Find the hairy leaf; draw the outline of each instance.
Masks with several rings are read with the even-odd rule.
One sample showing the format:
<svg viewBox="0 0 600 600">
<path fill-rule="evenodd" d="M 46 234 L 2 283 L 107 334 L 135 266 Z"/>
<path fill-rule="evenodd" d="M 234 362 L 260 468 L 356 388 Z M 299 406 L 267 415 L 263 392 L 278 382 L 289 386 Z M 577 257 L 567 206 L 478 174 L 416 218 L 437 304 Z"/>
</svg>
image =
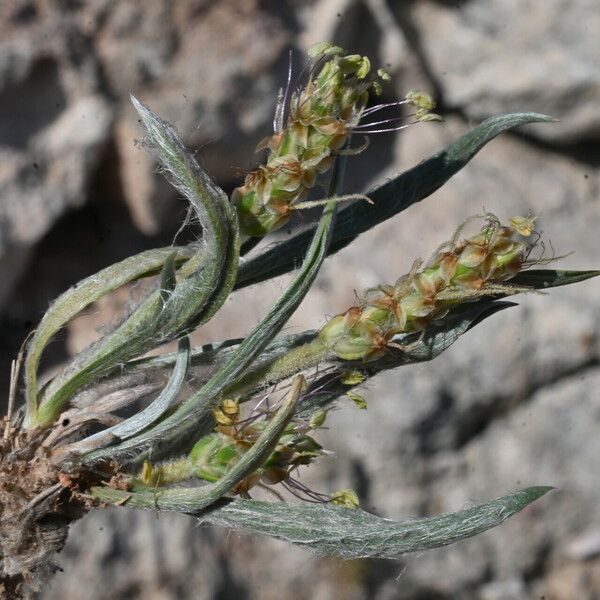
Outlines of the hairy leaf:
<svg viewBox="0 0 600 600">
<path fill-rule="evenodd" d="M 197 515 L 201 521 L 233 529 L 268 535 L 300 546 L 321 555 L 335 555 L 347 558 L 395 558 L 403 554 L 440 547 L 478 534 L 497 526 L 548 492 L 553 488 L 540 486 L 527 488 L 467 509 L 434 517 L 401 522 L 381 518 L 361 510 L 334 506 L 294 505 L 238 499 L 224 499 L 202 512 L 203 502 L 195 509 L 189 489 L 176 490 L 186 497 L 166 504 L 162 495 L 157 496 L 154 503 L 151 496 L 142 506 L 131 493 L 108 488 L 93 488 L 92 493 L 101 500 L 113 503 L 119 502 L 143 508 L 169 510 Z"/>
<path fill-rule="evenodd" d="M 180 269 L 175 287 L 167 293 L 158 290 L 149 296 L 118 328 L 77 356 L 48 386 L 34 422 L 41 425 L 49 425 L 55 420 L 69 398 L 80 388 L 129 359 L 188 332 L 212 316 L 230 293 L 236 277 L 238 257 L 238 238 L 237 221 L 226 195 L 204 172 L 168 123 L 161 120 L 136 99 L 132 99 L 148 134 L 148 143 L 155 152 L 168 178 L 178 190 L 184 194 L 194 209 L 203 230 L 203 240 L 195 255 Z"/>
<path fill-rule="evenodd" d="M 35 413 L 38 392 L 37 385 L 37 371 L 42 353 L 50 341 L 59 330 L 74 317 L 91 304 L 100 298 L 135 280 L 157 274 L 162 268 L 167 258 L 176 252 L 175 261 L 187 261 L 193 254 L 192 249 L 167 247 L 149 250 L 125 259 L 102 270 L 84 279 L 61 295 L 50 307 L 39 324 L 28 346 L 25 364 L 25 382 L 27 403 Z"/>
<path fill-rule="evenodd" d="M 301 505 L 297 506 L 242 500 L 227 501 L 199 516 L 201 521 L 236 529 L 269 535 L 300 546 L 322 555 L 337 555 L 346 558 L 394 558 L 402 554 L 439 547 L 479 534 L 498 525 L 542 496 L 553 488 L 540 486 L 528 488 L 464 510 L 435 517 L 402 522 L 398 522 L 381 518 L 361 510 L 332 506 Z"/>
</svg>

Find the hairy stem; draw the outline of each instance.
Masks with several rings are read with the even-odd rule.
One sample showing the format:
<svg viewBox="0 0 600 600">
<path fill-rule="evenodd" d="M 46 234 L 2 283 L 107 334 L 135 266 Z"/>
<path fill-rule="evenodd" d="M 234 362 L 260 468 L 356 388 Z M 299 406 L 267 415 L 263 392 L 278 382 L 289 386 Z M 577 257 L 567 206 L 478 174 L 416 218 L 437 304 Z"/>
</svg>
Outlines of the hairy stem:
<svg viewBox="0 0 600 600">
<path fill-rule="evenodd" d="M 247 395 L 275 384 L 288 378 L 295 374 L 315 366 L 327 360 L 330 354 L 319 338 L 293 349 L 273 361 L 250 372 L 238 382 L 225 391 L 225 396 L 238 396 Z"/>
</svg>

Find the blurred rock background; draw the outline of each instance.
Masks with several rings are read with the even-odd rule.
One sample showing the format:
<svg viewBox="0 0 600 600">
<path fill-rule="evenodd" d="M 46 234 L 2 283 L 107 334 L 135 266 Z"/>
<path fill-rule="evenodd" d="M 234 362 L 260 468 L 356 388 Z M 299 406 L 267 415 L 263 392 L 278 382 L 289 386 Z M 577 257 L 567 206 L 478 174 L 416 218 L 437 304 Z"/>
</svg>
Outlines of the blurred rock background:
<svg viewBox="0 0 600 600">
<path fill-rule="evenodd" d="M 597 0 L 176 0 L 4 0 L 0 5 L 0 368 L 5 391 L 10 360 L 52 299 L 78 279 L 136 251 L 170 243 L 186 208 L 156 173 L 152 160 L 133 143 L 141 134 L 128 98 L 132 92 L 177 127 L 221 186 L 230 191 L 256 159 L 252 148 L 268 133 L 278 88 L 285 82 L 289 50 L 300 51 L 320 40 L 333 40 L 387 68 L 394 77 L 384 96 L 389 101 L 418 86 L 435 94 L 447 123 L 414 127 L 399 135 L 374 136 L 369 151 L 352 161 L 347 189 L 361 192 L 434 153 L 483 118 L 498 112 L 532 110 L 557 116 L 561 123 L 535 126 L 503 135 L 480 153 L 471 164 L 432 197 L 369 234 L 328 262 L 313 292 L 295 316 L 290 330 L 316 326 L 353 303 L 354 290 L 393 280 L 419 256 L 426 257 L 466 217 L 485 208 L 505 218 L 532 210 L 557 254 L 575 253 L 562 261 L 564 268 L 598 268 L 600 217 L 600 19 Z M 600 283 L 593 281 L 545 295 L 520 298 L 520 306 L 492 318 L 431 364 L 386 374 L 364 391 L 370 405 L 366 413 L 348 405 L 335 413 L 323 441 L 338 454 L 310 476 L 314 485 L 327 490 L 354 486 L 367 507 L 399 520 L 454 510 L 530 484 L 552 484 L 558 489 L 495 531 L 456 545 L 393 562 L 324 560 L 271 540 L 240 536 L 197 526 L 192 519 L 115 510 L 94 514 L 77 524 L 59 561 L 64 570 L 40 596 L 45 599 L 226 599 L 576 600 L 600 598 L 600 323 Z M 196 338 L 200 342 L 244 334 L 284 286 L 285 278 L 238 294 Z M 72 324 L 52 347 L 48 370 L 85 345 L 131 298 L 126 291 L 102 302 Z"/>
</svg>

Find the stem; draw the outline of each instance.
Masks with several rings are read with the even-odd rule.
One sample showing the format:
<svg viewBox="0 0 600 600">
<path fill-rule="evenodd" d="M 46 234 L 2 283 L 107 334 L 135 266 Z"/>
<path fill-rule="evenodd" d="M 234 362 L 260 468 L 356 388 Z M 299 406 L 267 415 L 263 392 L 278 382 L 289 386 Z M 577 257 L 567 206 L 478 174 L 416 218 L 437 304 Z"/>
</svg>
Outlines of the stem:
<svg viewBox="0 0 600 600">
<path fill-rule="evenodd" d="M 326 361 L 331 354 L 319 337 L 308 343 L 293 349 L 270 363 L 248 373 L 237 383 L 225 390 L 225 396 L 238 396 L 247 395 L 258 390 L 277 383 L 295 374 L 313 367 L 322 362 Z"/>
</svg>

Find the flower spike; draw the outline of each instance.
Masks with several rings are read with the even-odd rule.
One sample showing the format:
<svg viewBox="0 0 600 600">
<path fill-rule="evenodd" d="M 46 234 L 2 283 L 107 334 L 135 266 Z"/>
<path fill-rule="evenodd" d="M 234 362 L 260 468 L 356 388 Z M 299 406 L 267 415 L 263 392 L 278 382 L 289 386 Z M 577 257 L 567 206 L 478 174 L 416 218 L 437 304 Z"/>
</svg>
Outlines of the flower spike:
<svg viewBox="0 0 600 600">
<path fill-rule="evenodd" d="M 340 47 L 325 42 L 316 45 L 309 52 L 312 62 L 309 79 L 304 88 L 290 93 L 291 70 L 288 76 L 288 86 L 280 95 L 274 122 L 275 133 L 259 143 L 257 150 L 266 149 L 270 152 L 266 162 L 247 175 L 243 185 L 233 191 L 232 200 L 236 206 L 242 234 L 247 237 L 261 237 L 287 223 L 293 210 L 299 209 L 318 177 L 330 169 L 334 156 L 346 152 L 345 147 L 351 134 L 355 130 L 365 134 L 396 131 L 405 128 L 407 124 L 379 129 L 372 129 L 377 125 L 406 119 L 402 117 L 361 124 L 362 117 L 385 108 L 410 104 L 418 109 L 414 122 L 440 119 L 427 111 L 434 106 L 433 100 L 426 94 L 412 90 L 404 101 L 380 105 L 366 110 L 370 90 L 377 94 L 381 87 L 381 82 L 389 81 L 390 75 L 381 68 L 371 77 L 371 64 L 368 58 L 357 54 L 349 55 Z"/>
<path fill-rule="evenodd" d="M 389 347 L 404 348 L 392 340 L 396 335 L 423 332 L 429 324 L 444 317 L 455 304 L 472 301 L 484 296 L 505 295 L 528 291 L 527 287 L 511 285 L 508 280 L 534 261 L 527 260 L 536 242 L 526 243 L 517 236 L 530 237 L 534 231 L 532 218 L 514 217 L 505 226 L 494 215 L 488 214 L 476 218 L 485 218 L 485 223 L 478 234 L 463 241 L 459 236 L 470 219 L 458 228 L 451 241 L 440 246 L 424 269 L 418 260 L 408 274 L 398 279 L 393 286 L 384 286 L 368 291 L 363 304 L 331 319 L 320 331 L 319 337 L 326 347 L 340 359 L 370 361 L 381 357 Z"/>
</svg>

